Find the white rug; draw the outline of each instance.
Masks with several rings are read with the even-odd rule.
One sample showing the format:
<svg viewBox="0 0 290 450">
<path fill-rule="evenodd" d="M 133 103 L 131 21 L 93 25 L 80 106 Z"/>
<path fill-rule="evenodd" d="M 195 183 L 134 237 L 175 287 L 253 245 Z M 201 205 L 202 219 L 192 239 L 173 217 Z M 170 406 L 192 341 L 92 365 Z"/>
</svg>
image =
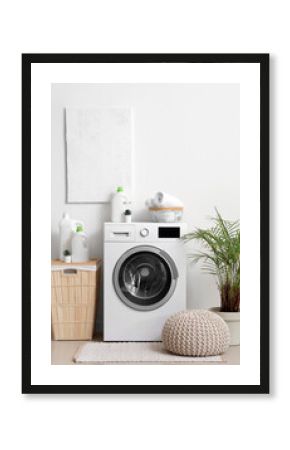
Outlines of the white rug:
<svg viewBox="0 0 290 450">
<path fill-rule="evenodd" d="M 167 364 L 187 364 L 212 363 L 224 363 L 225 361 L 222 356 L 195 357 L 177 356 L 165 351 L 161 342 L 118 342 L 114 343 L 100 342 L 88 342 L 81 346 L 74 357 L 74 362 L 82 364 Z"/>
</svg>

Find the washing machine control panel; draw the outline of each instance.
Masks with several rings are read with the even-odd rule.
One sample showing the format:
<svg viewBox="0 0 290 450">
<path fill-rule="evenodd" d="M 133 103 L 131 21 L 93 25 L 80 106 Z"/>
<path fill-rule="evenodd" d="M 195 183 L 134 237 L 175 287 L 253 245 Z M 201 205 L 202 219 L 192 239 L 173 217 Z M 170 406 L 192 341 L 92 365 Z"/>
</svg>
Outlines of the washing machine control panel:
<svg viewBox="0 0 290 450">
<path fill-rule="evenodd" d="M 149 234 L 149 229 L 147 228 L 142 228 L 140 231 L 140 235 L 143 237 L 147 237 Z"/>
<path fill-rule="evenodd" d="M 160 241 L 165 242 L 171 242 L 174 244 L 182 235 L 186 233 L 186 224 L 182 223 L 165 223 L 137 222 L 135 223 L 105 223 L 104 230 L 104 238 L 105 242 L 118 243 L 152 243 L 152 245 Z"/>
</svg>

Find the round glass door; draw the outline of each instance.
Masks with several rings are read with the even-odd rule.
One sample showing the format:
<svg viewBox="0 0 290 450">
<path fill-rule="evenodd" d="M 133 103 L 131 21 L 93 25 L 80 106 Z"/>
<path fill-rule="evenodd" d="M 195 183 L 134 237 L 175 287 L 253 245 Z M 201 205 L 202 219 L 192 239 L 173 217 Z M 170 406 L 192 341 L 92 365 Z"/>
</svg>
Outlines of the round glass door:
<svg viewBox="0 0 290 450">
<path fill-rule="evenodd" d="M 146 246 L 132 248 L 122 256 L 117 263 L 114 272 L 114 281 L 115 289 L 120 299 L 127 305 L 135 309 L 142 310 L 152 310 L 161 306 L 169 300 L 175 288 L 177 276 L 177 271 L 174 263 L 170 257 L 164 252 L 158 248 Z"/>
</svg>

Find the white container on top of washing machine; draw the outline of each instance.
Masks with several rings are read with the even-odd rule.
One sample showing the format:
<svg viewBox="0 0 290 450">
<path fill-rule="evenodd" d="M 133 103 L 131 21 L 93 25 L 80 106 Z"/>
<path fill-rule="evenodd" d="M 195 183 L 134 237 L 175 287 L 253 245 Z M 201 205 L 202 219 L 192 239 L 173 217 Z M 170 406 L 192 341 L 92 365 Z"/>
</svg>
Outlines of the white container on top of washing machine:
<svg viewBox="0 0 290 450">
<path fill-rule="evenodd" d="M 160 341 L 164 323 L 169 316 L 179 311 L 186 309 L 186 266 L 184 246 L 180 238 L 186 231 L 186 225 L 182 223 L 104 223 L 104 341 Z"/>
</svg>

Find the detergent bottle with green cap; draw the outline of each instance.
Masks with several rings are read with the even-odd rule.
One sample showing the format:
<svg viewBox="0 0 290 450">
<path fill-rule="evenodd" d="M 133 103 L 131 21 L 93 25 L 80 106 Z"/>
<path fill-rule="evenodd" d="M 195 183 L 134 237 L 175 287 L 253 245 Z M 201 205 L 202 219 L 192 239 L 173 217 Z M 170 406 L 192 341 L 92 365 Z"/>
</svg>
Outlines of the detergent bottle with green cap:
<svg viewBox="0 0 290 450">
<path fill-rule="evenodd" d="M 83 222 L 75 219 L 71 219 L 68 213 L 64 211 L 62 218 L 59 223 L 59 260 L 65 261 L 65 254 L 71 254 L 72 249 L 71 246 L 71 242 L 73 233 L 76 229 L 76 226 L 79 225 L 84 226 Z"/>
<path fill-rule="evenodd" d="M 111 221 L 115 223 L 125 222 L 124 221 L 124 212 L 126 208 L 126 204 L 128 203 L 128 200 L 124 192 L 124 188 L 122 186 L 118 186 L 114 194 L 111 201 Z"/>
<path fill-rule="evenodd" d="M 89 254 L 88 239 L 87 235 L 84 230 L 84 227 L 82 223 L 76 223 L 75 230 L 73 231 L 72 242 L 72 262 L 85 262 L 89 260 Z"/>
</svg>

